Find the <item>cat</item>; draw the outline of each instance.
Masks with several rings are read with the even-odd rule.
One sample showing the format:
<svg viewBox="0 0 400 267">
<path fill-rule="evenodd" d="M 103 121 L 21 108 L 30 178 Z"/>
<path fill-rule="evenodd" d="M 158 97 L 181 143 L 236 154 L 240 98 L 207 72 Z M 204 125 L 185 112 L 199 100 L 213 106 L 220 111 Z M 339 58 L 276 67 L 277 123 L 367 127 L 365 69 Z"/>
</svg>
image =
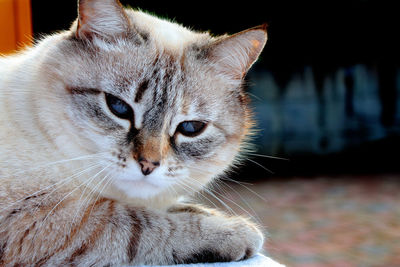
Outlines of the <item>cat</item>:
<svg viewBox="0 0 400 267">
<path fill-rule="evenodd" d="M 193 194 L 206 186 L 230 168 L 234 163 L 253 124 L 247 96 L 242 86 L 244 77 L 263 49 L 267 39 L 266 26 L 262 25 L 236 34 L 214 37 L 207 33 L 193 31 L 179 25 L 143 12 L 125 8 L 116 0 L 79 0 L 78 5 L 79 16 L 70 29 L 45 37 L 31 48 L 13 55 L 0 57 L 0 265 L 63 266 L 67 265 L 88 266 L 154 265 L 241 260 L 257 253 L 263 245 L 263 235 L 256 224 L 243 217 L 228 215 L 220 211 L 180 201 L 181 197 Z"/>
</svg>

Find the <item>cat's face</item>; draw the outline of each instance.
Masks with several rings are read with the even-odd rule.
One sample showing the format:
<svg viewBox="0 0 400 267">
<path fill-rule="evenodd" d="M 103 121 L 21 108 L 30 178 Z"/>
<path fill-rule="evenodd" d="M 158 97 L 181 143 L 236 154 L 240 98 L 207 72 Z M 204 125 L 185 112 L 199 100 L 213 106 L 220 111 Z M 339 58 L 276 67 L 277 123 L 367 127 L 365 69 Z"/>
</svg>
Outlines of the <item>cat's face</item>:
<svg viewBox="0 0 400 267">
<path fill-rule="evenodd" d="M 216 40 L 205 34 L 192 33 L 185 29 L 138 12 L 124 11 L 113 1 L 81 1 L 79 26 L 71 31 L 74 37 L 65 38 L 53 52 L 54 56 L 49 57 L 47 72 L 51 73 L 50 82 L 56 92 L 64 96 L 64 111 L 71 139 L 80 144 L 81 154 L 102 153 L 100 160 L 106 169 L 101 176 L 110 180 L 109 188 L 132 198 L 149 198 L 160 194 L 189 192 L 199 189 L 211 179 L 221 173 L 232 163 L 251 124 L 246 97 L 241 88 L 241 82 L 244 74 L 260 53 L 266 38 L 264 29 L 247 31 L 247 36 L 234 41 L 230 38 Z M 93 29 L 96 22 L 89 20 L 93 7 L 98 7 L 97 16 L 101 16 L 101 10 L 107 10 L 109 18 L 114 12 L 115 20 L 124 27 L 114 35 L 108 33 L 101 36 L 98 29 Z"/>
</svg>

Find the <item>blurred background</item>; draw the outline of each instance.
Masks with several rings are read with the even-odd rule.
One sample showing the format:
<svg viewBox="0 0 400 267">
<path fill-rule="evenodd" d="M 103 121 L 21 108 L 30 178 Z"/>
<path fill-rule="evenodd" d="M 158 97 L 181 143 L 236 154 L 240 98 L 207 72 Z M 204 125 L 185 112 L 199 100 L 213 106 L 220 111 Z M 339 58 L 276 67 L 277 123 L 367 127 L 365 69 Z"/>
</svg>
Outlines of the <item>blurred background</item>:
<svg viewBox="0 0 400 267">
<path fill-rule="evenodd" d="M 400 149 L 400 46 L 399 35 L 400 17 L 394 1 L 363 0 L 293 1 L 272 0 L 236 2 L 232 1 L 164 1 L 124 0 L 123 4 L 142 9 L 173 20 L 196 30 L 209 31 L 214 34 L 234 33 L 264 23 L 268 24 L 269 41 L 260 59 L 249 73 L 246 82 L 258 124 L 258 131 L 254 138 L 255 150 L 241 168 L 233 171 L 227 179 L 198 197 L 212 205 L 223 206 L 231 212 L 252 216 L 270 233 L 264 251 L 277 260 L 289 266 L 400 266 L 400 164 L 397 153 Z M 75 1 L 32 0 L 33 35 L 37 38 L 44 34 L 68 28 L 77 15 Z"/>
</svg>

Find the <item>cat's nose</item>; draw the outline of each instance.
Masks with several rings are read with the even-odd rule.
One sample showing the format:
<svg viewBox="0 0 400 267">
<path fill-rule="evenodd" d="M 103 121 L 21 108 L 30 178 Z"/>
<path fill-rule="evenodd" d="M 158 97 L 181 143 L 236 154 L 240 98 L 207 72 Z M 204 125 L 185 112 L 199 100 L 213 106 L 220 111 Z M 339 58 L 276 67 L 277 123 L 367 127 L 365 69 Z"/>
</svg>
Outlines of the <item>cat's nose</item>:
<svg viewBox="0 0 400 267">
<path fill-rule="evenodd" d="M 141 170 L 144 175 L 148 175 L 152 173 L 154 169 L 156 169 L 159 165 L 160 167 L 160 162 L 158 161 L 150 161 L 142 157 L 139 157 L 138 162 L 141 167 Z"/>
</svg>

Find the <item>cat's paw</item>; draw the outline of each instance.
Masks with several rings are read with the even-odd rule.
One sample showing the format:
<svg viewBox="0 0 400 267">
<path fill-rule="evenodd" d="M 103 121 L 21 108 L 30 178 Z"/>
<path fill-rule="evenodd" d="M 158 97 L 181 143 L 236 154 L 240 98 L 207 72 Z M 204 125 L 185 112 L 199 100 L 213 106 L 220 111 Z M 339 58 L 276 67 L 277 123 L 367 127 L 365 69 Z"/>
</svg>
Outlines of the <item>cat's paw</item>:
<svg viewBox="0 0 400 267">
<path fill-rule="evenodd" d="M 263 235 L 256 225 L 249 221 L 243 218 L 237 217 L 220 222 L 219 225 L 216 225 L 221 232 L 215 233 L 216 239 L 214 240 L 217 247 L 223 257 L 228 261 L 236 261 L 246 259 L 254 255 L 260 251 L 262 247 L 264 240 Z"/>
<path fill-rule="evenodd" d="M 192 254 L 183 261 L 185 263 L 218 262 L 223 262 L 238 261 L 246 259 L 254 255 L 260 251 L 262 247 L 264 239 L 263 235 L 256 225 L 245 219 L 239 217 L 231 218 L 222 218 L 210 217 L 202 226 L 202 245 L 199 250 Z"/>
</svg>

